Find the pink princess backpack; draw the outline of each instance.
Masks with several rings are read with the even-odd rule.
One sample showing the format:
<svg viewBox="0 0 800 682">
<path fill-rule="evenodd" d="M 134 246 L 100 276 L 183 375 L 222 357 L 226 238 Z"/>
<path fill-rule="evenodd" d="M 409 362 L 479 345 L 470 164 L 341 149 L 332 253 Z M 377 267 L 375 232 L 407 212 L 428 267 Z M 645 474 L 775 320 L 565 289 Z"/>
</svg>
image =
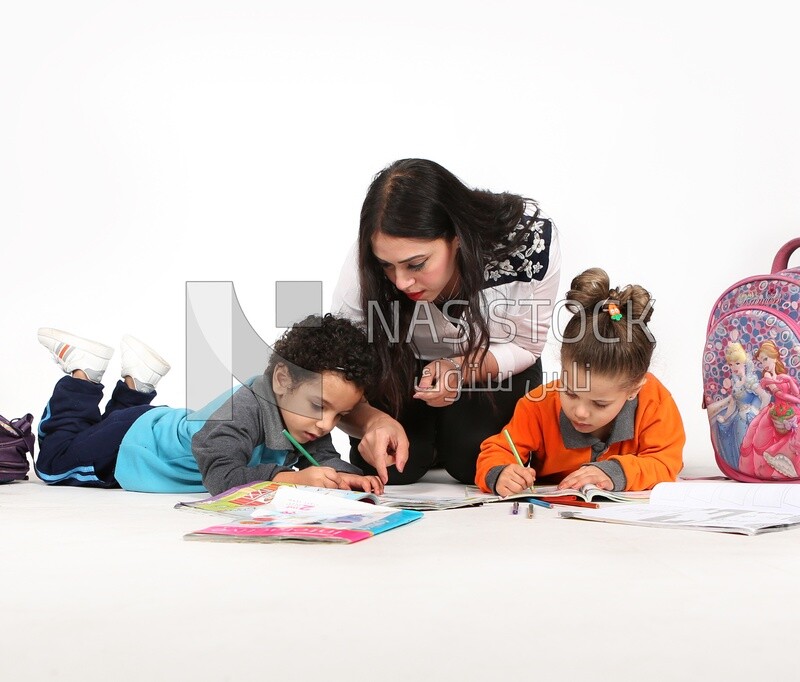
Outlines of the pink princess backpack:
<svg viewBox="0 0 800 682">
<path fill-rule="evenodd" d="M 703 359 L 704 407 L 708 416 L 717 465 L 728 478 L 746 482 L 800 482 L 800 268 L 788 268 L 789 257 L 800 245 L 800 238 L 783 245 L 774 259 L 771 274 L 750 277 L 736 283 L 721 295 L 714 306 L 709 321 Z"/>
</svg>

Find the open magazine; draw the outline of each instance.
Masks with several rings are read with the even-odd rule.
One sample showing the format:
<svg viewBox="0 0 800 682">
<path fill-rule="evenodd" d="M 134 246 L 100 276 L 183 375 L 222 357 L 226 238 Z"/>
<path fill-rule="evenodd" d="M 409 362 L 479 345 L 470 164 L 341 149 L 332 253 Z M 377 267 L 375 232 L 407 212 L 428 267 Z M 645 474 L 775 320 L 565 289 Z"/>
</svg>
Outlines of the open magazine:
<svg viewBox="0 0 800 682">
<path fill-rule="evenodd" d="M 437 495 L 411 494 L 391 493 L 381 495 L 382 505 L 410 510 L 426 511 L 447 510 L 480 506 L 488 501 L 484 495 L 478 496 L 452 497 Z"/>
<path fill-rule="evenodd" d="M 445 485 L 434 483 L 416 483 L 412 486 L 390 485 L 385 487 L 380 499 L 380 503 L 389 507 L 398 507 L 402 509 L 415 509 L 419 511 L 433 511 L 441 509 L 459 509 L 463 507 L 478 507 L 486 502 L 486 496 L 479 492 L 471 495 L 464 492 L 463 486 L 452 484 Z"/>
<path fill-rule="evenodd" d="M 320 488 L 316 487 L 269 481 L 261 481 L 234 487 L 215 496 L 206 497 L 200 500 L 185 502 L 180 502 L 175 505 L 175 509 L 190 509 L 217 514 L 221 514 L 237 518 L 250 516 L 253 508 L 268 504 L 274 497 L 277 491 L 282 488 L 290 488 L 310 491 L 318 494 L 336 498 L 360 501 L 375 504 L 379 503 L 378 495 L 361 491 Z"/>
<path fill-rule="evenodd" d="M 482 493 L 477 486 L 468 486 L 466 490 L 466 497 L 483 498 L 485 502 L 519 500 L 523 499 L 534 498 L 557 504 L 561 501 L 576 500 L 587 502 L 644 502 L 650 498 L 650 491 L 608 491 L 591 484 L 587 484 L 579 489 L 566 488 L 561 490 L 555 485 L 536 485 L 531 489 L 504 497 Z"/>
<path fill-rule="evenodd" d="M 318 488 L 294 484 L 269 482 L 269 486 L 264 483 L 244 485 L 224 492 L 216 496 L 193 502 L 182 502 L 177 504 L 175 508 L 190 508 L 198 510 L 239 516 L 242 506 L 253 506 L 270 502 L 278 485 L 316 491 L 331 496 L 362 501 L 394 508 L 422 511 L 428 511 L 478 506 L 486 502 L 488 496 L 478 492 L 478 496 L 454 496 L 442 495 L 435 485 L 430 487 L 418 482 L 414 487 L 415 493 L 406 493 L 406 486 L 388 486 L 381 497 L 368 492 Z M 461 488 L 455 488 L 460 492 Z"/>
<path fill-rule="evenodd" d="M 300 542 L 353 543 L 409 523 L 423 517 L 418 511 L 396 509 L 377 504 L 378 498 L 370 493 L 266 482 L 260 482 L 235 488 L 215 496 L 196 501 L 178 503 L 175 508 L 199 510 L 219 516 L 222 520 L 217 524 L 185 535 L 185 539 L 260 542 L 292 541 Z"/>
<path fill-rule="evenodd" d="M 645 526 L 724 532 L 751 535 L 786 529 L 800 525 L 800 487 L 796 484 L 767 483 L 759 484 L 750 483 L 698 481 L 684 481 L 673 483 L 659 483 L 652 491 L 649 504 L 560 512 L 560 517 Z"/>
</svg>

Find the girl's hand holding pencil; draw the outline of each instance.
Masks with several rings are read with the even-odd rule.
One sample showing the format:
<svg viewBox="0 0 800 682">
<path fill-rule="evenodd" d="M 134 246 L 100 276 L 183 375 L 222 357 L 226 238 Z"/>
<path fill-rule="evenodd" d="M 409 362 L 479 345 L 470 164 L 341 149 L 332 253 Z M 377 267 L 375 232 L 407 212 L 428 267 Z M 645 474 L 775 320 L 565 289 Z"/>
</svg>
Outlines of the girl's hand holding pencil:
<svg viewBox="0 0 800 682">
<path fill-rule="evenodd" d="M 497 494 L 503 497 L 522 492 L 532 487 L 535 481 L 535 473 L 532 469 L 516 464 L 508 464 L 502 471 L 497 481 L 495 488 Z"/>
<path fill-rule="evenodd" d="M 503 497 L 513 494 L 522 492 L 533 487 L 536 477 L 535 470 L 524 466 L 518 451 L 507 429 L 503 431 L 517 463 L 507 465 L 502 471 L 495 486 L 496 493 Z"/>
</svg>

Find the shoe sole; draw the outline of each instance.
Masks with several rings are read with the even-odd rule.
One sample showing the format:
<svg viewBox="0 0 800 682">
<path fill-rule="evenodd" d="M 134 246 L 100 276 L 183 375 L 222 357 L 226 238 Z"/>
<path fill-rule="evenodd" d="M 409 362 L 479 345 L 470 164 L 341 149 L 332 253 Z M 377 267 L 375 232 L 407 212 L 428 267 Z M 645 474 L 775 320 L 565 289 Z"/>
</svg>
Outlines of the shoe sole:
<svg viewBox="0 0 800 682">
<path fill-rule="evenodd" d="M 110 360 L 114 352 L 114 348 L 106 345 L 53 328 L 39 328 L 37 335 L 40 342 L 44 340 L 55 342 L 56 346 L 61 343 L 69 345 L 82 350 L 87 351 L 105 360 Z"/>
<path fill-rule="evenodd" d="M 171 367 L 168 362 L 151 348 L 136 338 L 129 335 L 122 336 L 121 345 L 123 346 L 127 345 L 134 353 L 138 357 L 140 361 L 152 371 L 163 377 L 169 371 Z"/>
</svg>

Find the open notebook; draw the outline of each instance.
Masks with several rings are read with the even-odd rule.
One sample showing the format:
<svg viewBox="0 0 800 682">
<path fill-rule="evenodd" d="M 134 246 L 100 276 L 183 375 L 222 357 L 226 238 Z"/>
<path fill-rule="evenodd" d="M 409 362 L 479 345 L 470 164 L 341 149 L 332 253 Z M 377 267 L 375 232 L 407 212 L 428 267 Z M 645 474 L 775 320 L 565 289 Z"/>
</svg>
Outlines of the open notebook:
<svg viewBox="0 0 800 682">
<path fill-rule="evenodd" d="M 482 493 L 477 486 L 468 486 L 466 492 L 467 497 L 483 498 L 485 502 L 518 500 L 530 498 L 542 499 L 557 504 L 559 499 L 570 499 L 588 502 L 642 502 L 648 500 L 650 496 L 650 491 L 642 491 L 620 492 L 604 490 L 594 485 L 588 484 L 579 489 L 568 488 L 559 490 L 556 485 L 536 485 L 531 489 L 515 494 L 504 497 Z"/>
<path fill-rule="evenodd" d="M 767 483 L 759 484 L 750 483 L 698 481 L 683 481 L 674 483 L 659 483 L 651 492 L 650 502 L 646 504 L 560 512 L 560 517 L 567 518 L 656 527 L 691 529 L 752 535 L 791 528 L 800 525 L 800 484 Z"/>
</svg>

